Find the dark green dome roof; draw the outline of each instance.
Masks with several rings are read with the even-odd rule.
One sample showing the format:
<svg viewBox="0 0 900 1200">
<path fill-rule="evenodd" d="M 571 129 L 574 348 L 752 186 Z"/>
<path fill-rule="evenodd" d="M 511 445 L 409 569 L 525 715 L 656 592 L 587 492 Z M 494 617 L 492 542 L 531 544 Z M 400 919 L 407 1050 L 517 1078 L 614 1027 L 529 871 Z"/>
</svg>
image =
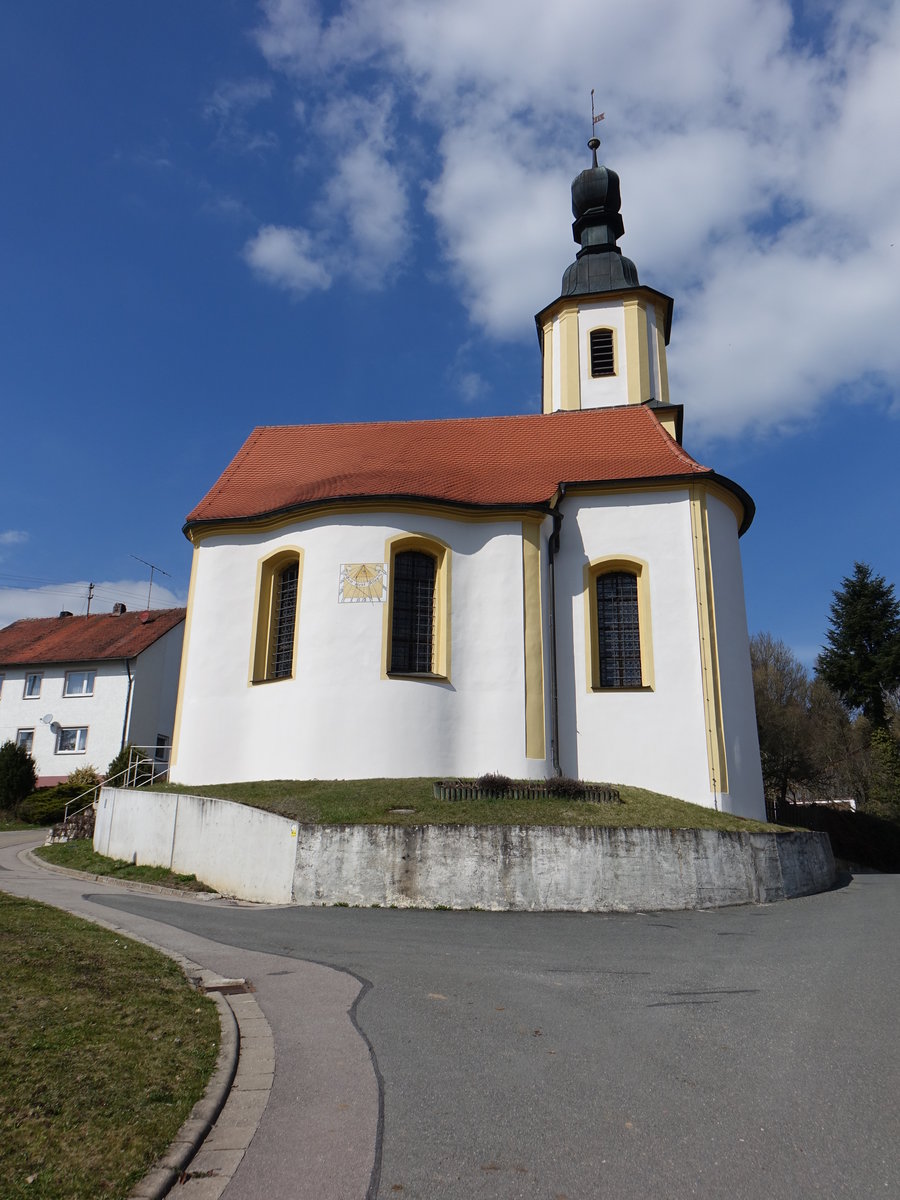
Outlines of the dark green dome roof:
<svg viewBox="0 0 900 1200">
<path fill-rule="evenodd" d="M 593 137 L 588 144 L 593 153 L 593 165 L 576 176 L 572 184 L 573 237 L 581 246 L 574 261 L 565 271 L 562 282 L 561 295 L 566 296 L 611 291 L 639 286 L 638 270 L 631 260 L 623 256 L 615 242 L 624 232 L 624 224 L 620 213 L 621 201 L 619 178 L 615 171 L 597 163 L 598 140 Z"/>
</svg>

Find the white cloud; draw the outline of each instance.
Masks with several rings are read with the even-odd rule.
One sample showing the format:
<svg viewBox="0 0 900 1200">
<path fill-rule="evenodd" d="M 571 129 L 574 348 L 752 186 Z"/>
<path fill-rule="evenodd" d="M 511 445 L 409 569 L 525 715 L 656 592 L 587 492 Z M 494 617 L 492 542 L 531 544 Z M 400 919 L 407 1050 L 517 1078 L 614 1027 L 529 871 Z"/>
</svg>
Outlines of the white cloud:
<svg viewBox="0 0 900 1200">
<path fill-rule="evenodd" d="M 29 535 L 27 531 L 15 530 L 0 531 L 0 546 L 5 546 L 22 544 L 28 541 Z"/>
<path fill-rule="evenodd" d="M 27 588 L 0 587 L 0 628 L 22 618 L 57 616 L 62 609 L 81 616 L 86 612 L 88 581 L 74 581 Z M 91 610 L 91 614 L 108 613 L 116 602 L 126 603 L 127 609 L 141 611 L 147 608 L 147 580 L 124 579 L 116 581 L 95 582 Z M 151 596 L 151 607 L 155 609 L 185 606 L 186 596 L 154 583 Z"/>
<path fill-rule="evenodd" d="M 426 214 L 433 220 L 448 270 L 474 323 L 489 337 L 531 337 L 533 313 L 556 296 L 562 271 L 575 254 L 568 228 L 568 182 L 588 160 L 583 145 L 591 86 L 605 114 L 603 156 L 622 178 L 625 253 L 636 262 L 642 281 L 674 294 L 677 307 L 670 362 L 676 400 L 688 402 L 693 427 L 713 436 L 782 426 L 804 418 L 824 396 L 850 395 L 882 380 L 896 401 L 900 356 L 885 317 L 900 310 L 900 155 L 900 110 L 895 97 L 900 68 L 899 0 L 849 0 L 807 8 L 810 31 L 796 27 L 788 0 L 732 0 L 728 5 L 664 0 L 572 0 L 556 8 L 537 0 L 519 0 L 513 18 L 506 0 L 348 0 L 327 18 L 307 0 L 266 0 L 256 41 L 270 65 L 291 80 L 298 112 L 321 141 L 329 175 L 321 193 L 346 226 L 354 245 L 371 245 L 377 274 L 400 262 L 411 222 L 408 177 L 424 174 Z M 419 143 L 435 147 L 421 172 L 418 147 L 403 140 L 410 130 L 423 130 Z M 371 182 L 371 209 L 346 201 L 364 179 Z M 347 135 L 361 125 L 369 139 Z"/>
<path fill-rule="evenodd" d="M 303 296 L 314 290 L 324 290 L 330 286 L 331 277 L 317 253 L 313 237 L 306 229 L 269 225 L 261 228 L 255 237 L 246 242 L 243 253 L 246 260 L 260 278 L 297 296 Z"/>
</svg>

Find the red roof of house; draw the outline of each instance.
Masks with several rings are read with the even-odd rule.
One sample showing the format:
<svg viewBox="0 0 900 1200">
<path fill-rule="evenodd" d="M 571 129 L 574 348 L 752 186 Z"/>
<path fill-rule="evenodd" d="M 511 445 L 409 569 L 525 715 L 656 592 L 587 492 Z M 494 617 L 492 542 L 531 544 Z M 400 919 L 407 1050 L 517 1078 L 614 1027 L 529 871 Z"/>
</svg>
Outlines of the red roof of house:
<svg viewBox="0 0 900 1200">
<path fill-rule="evenodd" d="M 22 619 L 0 630 L 0 666 L 24 666 L 34 664 L 91 662 L 135 657 L 184 620 L 186 611 L 184 607 L 117 614 Z"/>
<path fill-rule="evenodd" d="M 695 462 L 664 429 L 647 406 L 625 406 L 549 414 L 396 422 L 257 427 L 214 486 L 187 517 L 186 529 L 195 523 L 253 518 L 321 502 L 355 498 L 411 498 L 478 506 L 524 507 L 548 504 L 561 482 L 616 482 L 710 475 L 712 470 Z"/>
</svg>

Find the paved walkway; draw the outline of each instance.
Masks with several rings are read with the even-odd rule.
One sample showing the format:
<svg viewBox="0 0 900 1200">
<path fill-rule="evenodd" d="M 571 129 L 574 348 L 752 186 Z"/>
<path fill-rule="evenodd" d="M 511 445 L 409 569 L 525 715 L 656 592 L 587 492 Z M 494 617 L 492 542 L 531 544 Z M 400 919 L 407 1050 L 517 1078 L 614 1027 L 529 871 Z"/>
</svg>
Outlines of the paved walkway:
<svg viewBox="0 0 900 1200">
<path fill-rule="evenodd" d="M 380 1109 L 379 1083 L 369 1046 L 355 1024 L 355 1007 L 364 986 L 350 974 L 291 957 L 236 948 L 93 902 L 90 896 L 127 897 L 129 890 L 113 883 L 94 883 L 40 869 L 21 860 L 20 853 L 44 840 L 29 833 L 0 833 L 0 890 L 43 901 L 180 954 L 221 977 L 250 979 L 254 989 L 251 997 L 233 996 L 229 1000 L 240 1019 L 244 1068 L 226 1107 L 188 1171 L 216 1171 L 210 1178 L 195 1177 L 171 1193 L 181 1200 L 261 1200 L 360 1200 L 376 1194 Z M 197 905 L 227 909 L 241 907 L 224 900 L 194 900 Z M 161 903 L 184 904 L 188 893 L 173 898 L 156 894 Z"/>
</svg>

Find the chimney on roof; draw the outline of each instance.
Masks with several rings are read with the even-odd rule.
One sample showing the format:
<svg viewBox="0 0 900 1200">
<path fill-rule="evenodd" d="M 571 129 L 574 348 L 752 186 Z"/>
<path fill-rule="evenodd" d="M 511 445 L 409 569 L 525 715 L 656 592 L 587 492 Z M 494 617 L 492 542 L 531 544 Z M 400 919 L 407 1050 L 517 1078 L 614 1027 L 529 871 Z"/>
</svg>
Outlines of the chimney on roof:
<svg viewBox="0 0 900 1200">
<path fill-rule="evenodd" d="M 127 610 L 125 604 L 121 602 L 117 602 L 113 605 L 112 612 L 115 615 L 120 615 L 124 614 Z"/>
<path fill-rule="evenodd" d="M 59 613 L 59 618 L 71 617 L 73 615 L 71 611 L 65 610 L 61 610 Z"/>
</svg>

